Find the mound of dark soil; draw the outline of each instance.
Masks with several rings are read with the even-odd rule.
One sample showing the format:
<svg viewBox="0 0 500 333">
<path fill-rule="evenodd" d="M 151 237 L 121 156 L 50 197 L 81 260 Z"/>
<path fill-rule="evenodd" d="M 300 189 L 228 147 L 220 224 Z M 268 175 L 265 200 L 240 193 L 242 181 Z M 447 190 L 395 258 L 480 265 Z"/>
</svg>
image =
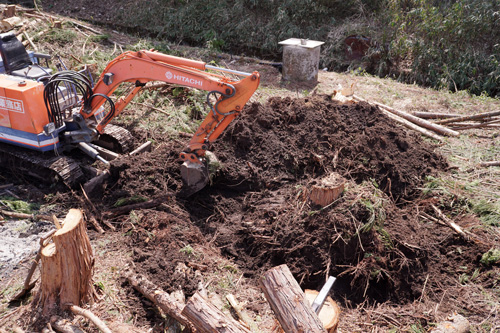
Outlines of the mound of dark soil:
<svg viewBox="0 0 500 333">
<path fill-rule="evenodd" d="M 477 262 L 485 247 L 455 237 L 444 227 L 421 222 L 418 212 L 425 211 L 432 215 L 430 204 L 439 200 L 418 200 L 425 176 L 447 167 L 446 161 L 434 151 L 434 147 L 388 120 L 378 109 L 367 104 L 342 105 L 323 95 L 299 99 L 273 98 L 265 105 L 253 103 L 228 129 L 213 149 L 224 166 L 215 176 L 211 185 L 186 200 L 177 196 L 154 210 L 144 210 L 129 217 L 131 241 L 135 249 L 134 259 L 138 270 L 168 291 L 182 286 L 188 295 L 195 291 L 194 267 L 210 267 L 214 264 L 208 256 L 191 254 L 192 246 L 216 245 L 223 254 L 235 262 L 248 278 L 256 278 L 268 268 L 286 262 L 302 286 L 317 289 L 328 275 L 338 276 L 334 295 L 354 304 L 366 300 L 408 303 L 420 297 L 426 279 L 444 285 L 455 282 L 452 272 L 438 271 L 437 267 L 464 267 L 466 262 Z M 114 182 L 105 193 L 104 202 L 112 203 L 119 199 L 136 196 L 153 197 L 169 192 L 178 192 L 181 185 L 178 168 L 177 152 L 182 148 L 182 143 L 169 141 L 162 144 L 154 151 L 113 165 Z M 325 209 L 311 206 L 304 194 L 310 181 L 334 171 L 348 179 L 347 189 L 339 200 Z M 456 248 L 466 254 L 451 258 L 445 254 Z"/>
</svg>

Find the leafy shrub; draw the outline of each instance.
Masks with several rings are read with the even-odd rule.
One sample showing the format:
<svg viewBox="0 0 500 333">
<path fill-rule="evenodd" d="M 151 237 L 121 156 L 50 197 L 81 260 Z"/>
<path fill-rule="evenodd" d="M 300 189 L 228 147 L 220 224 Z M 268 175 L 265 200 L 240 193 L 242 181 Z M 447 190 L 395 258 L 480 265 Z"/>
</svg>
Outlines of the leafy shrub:
<svg viewBox="0 0 500 333">
<path fill-rule="evenodd" d="M 403 81 L 413 82 L 437 88 L 445 88 L 453 91 L 462 90 L 467 90 L 474 94 L 480 94 L 484 92 L 491 96 L 500 96 L 500 25 L 500 2 L 496 0 L 477 1 L 473 0 L 443 1 L 419 0 L 391 0 L 387 8 L 386 15 L 391 31 L 391 57 L 408 66 L 407 70 L 399 72 Z"/>
</svg>

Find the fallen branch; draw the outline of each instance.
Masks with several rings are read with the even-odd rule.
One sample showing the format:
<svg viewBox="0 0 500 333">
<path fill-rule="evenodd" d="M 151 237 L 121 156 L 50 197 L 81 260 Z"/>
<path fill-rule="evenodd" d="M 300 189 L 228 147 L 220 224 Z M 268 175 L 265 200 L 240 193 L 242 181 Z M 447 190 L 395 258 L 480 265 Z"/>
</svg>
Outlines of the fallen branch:
<svg viewBox="0 0 500 333">
<path fill-rule="evenodd" d="M 40 214 L 30 214 L 24 213 L 12 212 L 4 210 L 0 210 L 0 214 L 6 216 L 13 218 L 24 219 L 42 220 L 47 221 L 53 221 L 53 219 L 51 216 Z"/>
<path fill-rule="evenodd" d="M 121 215 L 126 214 L 133 210 L 144 209 L 148 209 L 153 208 L 167 201 L 174 196 L 171 194 L 166 194 L 151 200 L 144 202 L 133 204 L 128 205 L 117 208 L 104 213 L 105 218 L 115 217 Z"/>
<path fill-rule="evenodd" d="M 31 266 L 27 276 L 24 283 L 23 289 L 10 300 L 9 303 L 15 302 L 20 300 L 26 296 L 34 287 L 36 284 L 37 280 L 36 280 L 32 283 L 30 283 L 32 277 L 39 262 L 41 258 L 41 253 L 39 250 Z"/>
<path fill-rule="evenodd" d="M 463 127 L 473 126 L 478 125 L 484 125 L 485 128 L 499 128 L 500 126 L 500 124 L 490 123 L 478 123 L 468 122 L 465 122 L 461 123 L 454 123 L 450 124 L 450 128 L 454 128 L 455 130 L 459 130 Z"/>
<path fill-rule="evenodd" d="M 491 161 L 487 162 L 482 162 L 481 161 L 480 166 L 483 167 L 500 166 L 500 161 Z"/>
<path fill-rule="evenodd" d="M 247 327 L 248 328 L 252 328 L 252 331 L 258 331 L 256 326 L 252 319 L 244 312 L 242 306 L 240 305 L 232 294 L 229 294 L 225 296 L 229 303 L 236 313 L 238 317 Z"/>
<path fill-rule="evenodd" d="M 151 151 L 151 147 L 152 143 L 151 141 L 147 141 L 137 148 L 131 152 L 130 153 L 129 155 L 133 156 L 134 155 L 141 153 L 145 151 Z"/>
<path fill-rule="evenodd" d="M 459 133 L 450 129 L 435 123 L 417 117 L 402 111 L 398 110 L 386 105 L 376 102 L 372 102 L 372 104 L 379 106 L 379 107 L 388 111 L 409 121 L 420 126 L 428 129 L 440 134 L 445 135 L 457 137 L 460 135 Z M 355 95 L 352 97 L 356 100 L 368 103 L 371 103 Z"/>
<path fill-rule="evenodd" d="M 148 104 L 137 102 L 131 102 L 132 104 L 141 105 L 145 107 L 147 107 L 151 109 L 170 116 L 171 114 L 159 108 L 157 108 Z"/>
<path fill-rule="evenodd" d="M 177 321 L 193 330 L 194 328 L 191 322 L 181 313 L 184 306 L 184 304 L 180 304 L 177 300 L 156 286 L 148 280 L 138 275 L 133 275 L 129 273 L 124 276 L 132 286 L 132 287 L 138 291 L 155 304 L 164 312 Z"/>
<path fill-rule="evenodd" d="M 435 205 L 431 204 L 431 206 L 441 220 L 443 220 L 446 224 L 447 225 L 463 237 L 467 239 L 468 239 L 468 235 L 464 232 L 462 228 L 450 219 L 438 208 Z"/>
<path fill-rule="evenodd" d="M 100 330 L 104 333 L 112 333 L 111 331 L 102 320 L 101 320 L 90 311 L 86 309 L 81 308 L 75 305 L 70 305 L 69 308 L 74 314 L 83 316 L 88 319 Z"/>
</svg>

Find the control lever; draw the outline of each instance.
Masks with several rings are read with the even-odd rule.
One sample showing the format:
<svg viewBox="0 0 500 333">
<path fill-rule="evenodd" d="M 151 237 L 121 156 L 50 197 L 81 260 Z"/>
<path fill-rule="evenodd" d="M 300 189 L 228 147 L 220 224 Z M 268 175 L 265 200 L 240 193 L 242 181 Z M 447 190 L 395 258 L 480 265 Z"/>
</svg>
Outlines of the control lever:
<svg viewBox="0 0 500 333">
<path fill-rule="evenodd" d="M 330 276 L 327 281 L 321 289 L 319 293 L 312 303 L 312 307 L 313 311 L 318 315 L 327 297 L 329 292 L 333 285 L 336 279 L 335 277 L 331 276 Z"/>
</svg>

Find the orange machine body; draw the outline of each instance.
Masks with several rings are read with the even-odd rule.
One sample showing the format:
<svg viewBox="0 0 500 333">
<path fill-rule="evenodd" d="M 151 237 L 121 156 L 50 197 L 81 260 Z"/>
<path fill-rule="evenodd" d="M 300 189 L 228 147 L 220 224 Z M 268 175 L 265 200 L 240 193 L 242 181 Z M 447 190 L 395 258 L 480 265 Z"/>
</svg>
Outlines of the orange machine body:
<svg viewBox="0 0 500 333">
<path fill-rule="evenodd" d="M 53 149 L 60 142 L 57 137 L 48 136 L 43 134 L 43 127 L 48 124 L 48 117 L 45 106 L 43 97 L 44 85 L 38 82 L 9 75 L 0 74 L 0 142 L 4 142 L 36 150 L 44 151 Z"/>
</svg>

